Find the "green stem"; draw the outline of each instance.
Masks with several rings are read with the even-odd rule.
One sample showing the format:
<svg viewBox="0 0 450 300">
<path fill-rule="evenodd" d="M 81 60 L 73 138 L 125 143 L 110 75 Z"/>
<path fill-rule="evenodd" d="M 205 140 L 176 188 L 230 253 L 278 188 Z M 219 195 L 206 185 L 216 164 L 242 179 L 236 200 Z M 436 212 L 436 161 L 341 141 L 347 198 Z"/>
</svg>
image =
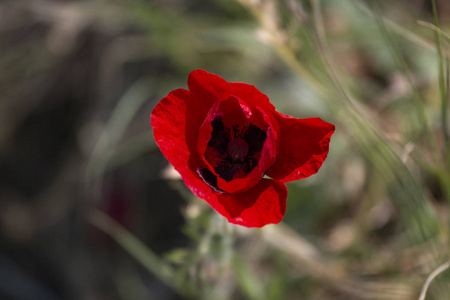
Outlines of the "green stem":
<svg viewBox="0 0 450 300">
<path fill-rule="evenodd" d="M 414 83 L 409 70 L 408 66 L 399 49 L 397 44 L 394 40 L 381 15 L 379 5 L 377 0 L 373 0 L 373 5 L 375 13 L 375 19 L 386 42 L 389 47 L 396 62 L 401 71 L 407 80 L 412 92 L 412 98 L 414 105 L 416 109 L 417 116 L 427 137 L 428 138 L 434 154 L 438 154 L 438 149 L 437 142 L 432 133 L 430 129 L 430 126 L 425 114 L 425 109 L 420 95 Z M 435 159 L 438 159 L 436 155 Z"/>
<path fill-rule="evenodd" d="M 439 86 L 441 98 L 441 119 L 444 141 L 445 157 L 447 169 L 447 172 L 450 172 L 450 156 L 449 137 L 447 119 L 448 93 L 448 77 L 446 81 L 446 73 L 445 69 L 446 63 L 445 64 L 442 48 L 441 33 L 440 29 L 435 31 L 435 36 L 437 43 L 439 62 Z M 436 3 L 435 0 L 431 0 L 432 5 L 433 17 L 435 25 L 438 29 L 440 28 L 438 19 Z"/>
</svg>

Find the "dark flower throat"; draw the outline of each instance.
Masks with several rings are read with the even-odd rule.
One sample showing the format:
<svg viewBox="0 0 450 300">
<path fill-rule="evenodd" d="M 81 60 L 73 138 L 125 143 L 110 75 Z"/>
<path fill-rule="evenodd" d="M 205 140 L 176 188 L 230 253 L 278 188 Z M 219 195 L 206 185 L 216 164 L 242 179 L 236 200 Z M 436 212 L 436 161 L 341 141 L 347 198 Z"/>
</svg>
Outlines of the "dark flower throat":
<svg viewBox="0 0 450 300">
<path fill-rule="evenodd" d="M 206 160 L 212 165 L 216 173 L 227 182 L 231 181 L 234 177 L 243 177 L 254 169 L 258 164 L 263 146 L 267 136 L 267 133 L 251 123 L 247 125 L 235 125 L 229 128 L 223 124 L 221 116 L 217 116 L 211 123 L 213 129 L 211 134 L 211 138 L 208 143 L 205 155 Z M 217 178 L 212 172 L 205 168 L 205 169 L 198 170 L 202 179 L 217 190 Z"/>
</svg>

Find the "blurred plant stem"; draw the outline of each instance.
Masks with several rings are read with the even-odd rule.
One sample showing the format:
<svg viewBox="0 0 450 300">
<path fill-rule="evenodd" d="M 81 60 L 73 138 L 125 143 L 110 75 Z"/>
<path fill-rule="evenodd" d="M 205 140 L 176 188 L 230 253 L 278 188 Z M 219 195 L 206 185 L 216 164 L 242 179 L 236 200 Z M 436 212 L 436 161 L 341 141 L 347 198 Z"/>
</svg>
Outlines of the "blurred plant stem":
<svg viewBox="0 0 450 300">
<path fill-rule="evenodd" d="M 148 99 L 149 95 L 153 88 L 154 80 L 153 78 L 145 78 L 138 81 L 131 86 L 118 102 L 113 111 L 107 123 L 96 144 L 91 157 L 88 163 L 86 179 L 89 181 L 104 174 L 106 168 L 111 159 L 115 154 L 115 147 L 117 146 L 125 131 L 138 111 Z"/>
<path fill-rule="evenodd" d="M 429 286 L 434 279 L 440 274 L 445 271 L 450 267 L 450 263 L 448 260 L 447 262 L 441 265 L 432 272 L 427 279 L 422 289 L 421 293 L 419 297 L 419 300 L 425 300 L 426 296 Z"/>
<path fill-rule="evenodd" d="M 434 42 L 423 37 L 417 34 L 393 21 L 388 19 L 383 16 L 381 17 L 386 25 L 391 30 L 400 36 L 411 42 L 424 48 L 432 51 L 437 53 L 438 46 Z M 376 14 L 370 10 L 367 6 L 360 1 L 354 0 L 354 4 L 364 13 L 370 17 L 374 19 Z M 422 25 L 429 24 L 424 26 L 430 27 L 428 25 L 433 25 L 423 21 L 419 20 L 417 22 Z M 448 49 L 443 49 L 445 56 L 449 57 L 450 53 Z M 440 32 L 447 37 L 447 34 Z"/>
<path fill-rule="evenodd" d="M 267 296 L 264 290 L 264 286 L 246 264 L 246 263 L 239 255 L 234 255 L 232 260 L 233 270 L 235 274 L 238 284 L 242 290 L 249 300 L 268 300 Z"/>
<path fill-rule="evenodd" d="M 448 127 L 447 121 L 447 117 L 449 90 L 448 65 L 448 58 L 444 59 L 443 52 L 443 48 L 441 38 L 441 31 L 436 29 L 435 33 L 435 37 L 437 45 L 438 52 L 439 80 L 439 87 L 441 99 L 441 123 L 443 135 L 444 143 L 444 157 L 446 164 L 447 172 L 450 173 L 450 149 Z M 435 0 L 431 0 L 434 21 L 436 28 L 440 29 L 438 18 L 436 4 Z"/>
<path fill-rule="evenodd" d="M 397 210 L 402 217 L 404 225 L 413 244 L 429 242 L 431 252 L 435 256 L 434 266 L 447 259 L 447 253 L 433 245 L 441 235 L 441 228 L 433 210 L 425 198 L 422 188 L 414 179 L 406 165 L 402 161 L 393 146 L 378 125 L 376 118 L 361 102 L 357 101 L 344 82 L 345 77 L 335 64 L 327 45 L 322 14 L 318 0 L 311 0 L 313 20 L 308 20 L 306 25 L 303 20 L 298 20 L 304 25 L 308 26 L 313 35 L 316 42 L 316 46 L 331 84 L 327 81 L 320 80 L 305 67 L 287 41 L 286 35 L 278 21 L 277 11 L 270 3 L 275 2 L 266 0 L 261 2 L 245 1 L 240 1 L 253 15 L 269 38 L 266 39 L 276 50 L 280 56 L 293 71 L 302 79 L 308 82 L 326 102 L 337 118 L 353 138 L 354 142 L 359 146 L 367 159 L 389 185 Z"/>
<path fill-rule="evenodd" d="M 276 225 L 271 225 L 263 228 L 261 232 L 261 237 L 265 242 L 287 254 L 293 263 L 293 267 L 297 267 L 302 273 L 307 275 L 334 289 L 351 296 L 351 299 L 373 299 L 386 300 L 390 299 L 403 300 L 411 299 L 414 293 L 414 289 L 406 284 L 382 282 L 367 282 L 354 278 L 345 271 L 340 264 L 328 259 L 322 255 L 316 247 L 303 238 L 296 232 L 285 225 L 281 223 Z"/>
<path fill-rule="evenodd" d="M 439 161 L 437 141 L 433 134 L 431 134 L 430 126 L 425 114 L 425 109 L 422 98 L 419 93 L 414 83 L 408 66 L 399 48 L 390 31 L 386 25 L 382 17 L 380 8 L 377 0 L 372 0 L 372 4 L 374 12 L 375 20 L 383 38 L 385 39 L 385 42 L 389 48 L 398 67 L 409 84 L 412 94 L 412 104 L 414 107 L 423 132 L 430 143 L 431 149 L 436 161 Z M 438 51 L 440 48 L 438 44 Z"/>
<path fill-rule="evenodd" d="M 404 284 L 382 282 L 374 283 L 363 282 L 352 278 L 347 274 L 340 265 L 328 260 L 320 254 L 316 248 L 286 226 L 281 224 L 267 226 L 261 230 L 261 237 L 264 242 L 282 251 L 290 256 L 296 267 L 300 268 L 303 273 L 344 293 L 360 299 L 401 300 L 411 299 L 412 288 Z M 150 272 L 180 295 L 189 298 L 202 297 L 201 292 L 195 292 L 195 288 L 188 289 L 178 281 L 174 279 L 176 270 L 160 258 L 132 234 L 117 222 L 99 210 L 92 210 L 87 217 L 89 223 L 108 235 Z M 255 275 L 244 265 L 239 256 L 233 256 L 233 268 L 236 274 L 239 285 L 250 299 L 264 299 L 264 290 Z M 238 234 L 247 234 L 242 231 L 237 231 Z"/>
<path fill-rule="evenodd" d="M 144 244 L 131 233 L 110 217 L 104 213 L 98 210 L 92 210 L 87 217 L 88 221 L 94 226 L 108 235 L 141 264 L 151 273 L 165 284 L 173 289 L 174 291 L 183 296 L 191 297 L 193 295 L 188 290 L 180 288 L 173 279 L 174 279 L 174 271 L 172 267 L 161 259 Z"/>
</svg>

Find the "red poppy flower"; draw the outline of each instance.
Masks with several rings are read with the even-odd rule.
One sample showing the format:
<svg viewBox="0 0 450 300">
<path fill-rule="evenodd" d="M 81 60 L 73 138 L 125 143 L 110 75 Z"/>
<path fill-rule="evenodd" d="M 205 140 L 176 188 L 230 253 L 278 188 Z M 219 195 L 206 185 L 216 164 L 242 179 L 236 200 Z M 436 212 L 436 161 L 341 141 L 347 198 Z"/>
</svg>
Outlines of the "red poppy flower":
<svg viewBox="0 0 450 300">
<path fill-rule="evenodd" d="M 334 125 L 325 122 L 318 118 L 298 119 L 277 112 L 267 96 L 258 91 L 254 86 L 243 83 L 230 83 L 216 75 L 201 70 L 191 71 L 188 80 L 189 90 L 177 89 L 171 92 L 157 104 L 150 116 L 156 142 L 164 155 L 180 174 L 184 182 L 193 193 L 207 202 L 230 222 L 248 227 L 261 227 L 267 224 L 280 222 L 284 215 L 286 206 L 287 189 L 284 183 L 308 177 L 316 173 L 326 158 L 328 153 L 330 138 L 334 131 Z"/>
</svg>

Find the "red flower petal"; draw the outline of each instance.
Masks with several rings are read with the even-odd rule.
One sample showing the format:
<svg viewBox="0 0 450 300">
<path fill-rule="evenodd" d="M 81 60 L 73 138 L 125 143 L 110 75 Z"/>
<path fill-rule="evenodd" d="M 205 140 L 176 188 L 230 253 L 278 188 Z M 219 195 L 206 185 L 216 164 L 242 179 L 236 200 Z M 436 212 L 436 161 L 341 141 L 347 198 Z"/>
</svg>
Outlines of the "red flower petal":
<svg viewBox="0 0 450 300">
<path fill-rule="evenodd" d="M 196 170 L 202 165 L 202 159 L 198 156 L 196 145 L 198 130 L 209 109 L 202 100 L 201 98 L 192 97 L 189 91 L 182 89 L 178 89 L 171 92 L 157 104 L 151 114 L 151 125 L 153 129 L 154 138 L 162 153 L 180 174 L 187 187 L 195 194 L 199 197 L 204 199 L 209 196 L 211 188 L 201 179 Z"/>
<path fill-rule="evenodd" d="M 226 194 L 218 196 L 218 201 L 226 212 L 221 214 L 225 216 L 229 222 L 249 227 L 261 227 L 268 224 L 275 223 L 279 223 L 285 214 L 287 193 L 287 189 L 284 183 L 277 180 L 269 179 L 263 179 L 253 188 L 245 192 L 236 194 Z"/>
<path fill-rule="evenodd" d="M 274 164 L 266 174 L 270 177 L 286 182 L 297 180 L 308 177 L 316 173 L 319 169 L 328 155 L 330 138 L 335 129 L 334 125 L 325 122 L 318 118 L 298 119 L 276 112 L 275 116 L 280 126 L 280 136 L 281 136 L 278 156 Z"/>
<path fill-rule="evenodd" d="M 275 107 L 269 102 L 269 98 L 258 90 L 252 85 L 244 83 L 236 83 L 228 82 L 216 75 L 203 70 L 195 70 L 190 73 L 188 79 L 188 85 L 189 89 L 192 93 L 207 99 L 213 103 L 219 97 L 222 92 L 227 92 L 227 93 L 243 100 L 250 105 L 261 108 L 266 111 L 275 111 Z"/>
<path fill-rule="evenodd" d="M 210 108 L 219 97 L 221 92 L 227 91 L 227 87 L 228 83 L 220 77 L 214 74 L 209 73 L 203 70 L 194 70 L 189 74 L 187 82 L 190 92 L 198 97 L 204 99 L 204 101 L 209 101 L 211 105 L 210 104 Z"/>
</svg>

